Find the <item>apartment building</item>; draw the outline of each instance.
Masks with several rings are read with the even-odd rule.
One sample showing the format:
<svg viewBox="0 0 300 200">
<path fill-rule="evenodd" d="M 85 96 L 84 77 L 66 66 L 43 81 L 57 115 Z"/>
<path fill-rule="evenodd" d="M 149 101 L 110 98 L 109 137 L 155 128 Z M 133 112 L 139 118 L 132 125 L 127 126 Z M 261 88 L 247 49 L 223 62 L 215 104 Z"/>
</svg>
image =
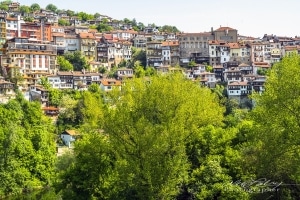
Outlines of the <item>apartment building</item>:
<svg viewBox="0 0 300 200">
<path fill-rule="evenodd" d="M 57 53 L 56 46 L 51 44 L 48 42 L 36 40 L 24 37 L 16 37 L 7 41 L 4 46 L 6 50 L 4 55 L 2 57 L 2 65 L 6 67 L 7 71 L 13 76 L 16 74 L 21 74 L 24 79 L 23 86 L 27 87 L 32 84 L 34 84 L 38 81 L 40 77 L 51 73 L 55 73 L 57 69 L 56 63 L 56 59 Z"/>
</svg>

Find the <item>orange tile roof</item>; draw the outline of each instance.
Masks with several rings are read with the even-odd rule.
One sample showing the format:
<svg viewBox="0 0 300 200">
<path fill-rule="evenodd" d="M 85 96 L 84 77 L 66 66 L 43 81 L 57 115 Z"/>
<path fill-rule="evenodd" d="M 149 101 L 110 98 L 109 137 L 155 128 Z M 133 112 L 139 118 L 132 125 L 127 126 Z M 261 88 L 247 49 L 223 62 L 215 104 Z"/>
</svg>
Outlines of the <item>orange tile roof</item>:
<svg viewBox="0 0 300 200">
<path fill-rule="evenodd" d="M 102 81 L 101 79 L 101 84 L 103 84 L 105 86 L 121 86 L 121 81 L 120 81 L 113 79 L 103 79 Z"/>
<path fill-rule="evenodd" d="M 241 82 L 235 81 L 237 82 L 232 82 L 227 85 L 230 86 L 241 86 L 239 85 L 244 86 L 248 84 L 248 82 L 246 81 Z"/>
<path fill-rule="evenodd" d="M 78 135 L 78 132 L 77 134 L 75 130 L 65 130 L 66 133 L 73 136 Z"/>
<path fill-rule="evenodd" d="M 166 41 L 162 42 L 162 46 L 179 46 L 179 42 L 176 40 L 172 41 Z"/>
<path fill-rule="evenodd" d="M 238 43 L 228 43 L 228 44 L 231 50 L 232 49 L 239 49 L 240 47 Z"/>
<path fill-rule="evenodd" d="M 83 39 L 95 39 L 95 37 L 92 33 L 88 33 L 83 32 L 79 33 L 79 37 Z"/>
</svg>

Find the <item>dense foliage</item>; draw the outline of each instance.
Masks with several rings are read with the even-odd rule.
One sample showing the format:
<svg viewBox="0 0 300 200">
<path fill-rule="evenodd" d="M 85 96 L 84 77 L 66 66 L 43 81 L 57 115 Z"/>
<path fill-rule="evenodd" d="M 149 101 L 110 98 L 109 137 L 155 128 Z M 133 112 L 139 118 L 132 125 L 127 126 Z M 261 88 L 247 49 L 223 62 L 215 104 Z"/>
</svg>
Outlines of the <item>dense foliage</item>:
<svg viewBox="0 0 300 200">
<path fill-rule="evenodd" d="M 46 186 L 51 184 L 51 180 L 54 176 L 54 167 L 56 156 L 54 127 L 50 119 L 44 116 L 39 103 L 35 102 L 29 102 L 25 100 L 19 95 L 16 100 L 12 100 L 7 104 L 1 104 L 0 107 L 0 160 L 0 197 L 3 196 L 29 191 Z"/>
</svg>

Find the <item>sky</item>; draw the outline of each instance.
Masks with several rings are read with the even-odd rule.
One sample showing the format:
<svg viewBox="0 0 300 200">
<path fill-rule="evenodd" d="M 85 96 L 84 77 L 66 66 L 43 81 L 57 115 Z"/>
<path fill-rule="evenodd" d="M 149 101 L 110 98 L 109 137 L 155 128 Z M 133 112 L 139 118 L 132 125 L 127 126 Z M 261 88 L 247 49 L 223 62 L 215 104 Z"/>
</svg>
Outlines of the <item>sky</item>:
<svg viewBox="0 0 300 200">
<path fill-rule="evenodd" d="M 212 26 L 214 30 L 222 26 L 227 26 L 238 30 L 238 34 L 245 36 L 261 37 L 265 34 L 273 34 L 279 36 L 287 36 L 291 37 L 300 36 L 300 26 L 298 22 L 300 18 L 300 13 L 299 9 L 300 5 L 300 0 L 207 0 L 104 0 L 14 0 L 19 2 L 22 5 L 31 5 L 36 2 L 43 8 L 52 3 L 60 9 L 71 10 L 78 12 L 82 11 L 90 14 L 99 13 L 120 20 L 126 18 L 131 19 L 135 18 L 139 22 L 145 23 L 145 25 L 154 23 L 159 26 L 168 25 L 176 26 L 181 32 L 192 33 L 210 31 Z"/>
</svg>

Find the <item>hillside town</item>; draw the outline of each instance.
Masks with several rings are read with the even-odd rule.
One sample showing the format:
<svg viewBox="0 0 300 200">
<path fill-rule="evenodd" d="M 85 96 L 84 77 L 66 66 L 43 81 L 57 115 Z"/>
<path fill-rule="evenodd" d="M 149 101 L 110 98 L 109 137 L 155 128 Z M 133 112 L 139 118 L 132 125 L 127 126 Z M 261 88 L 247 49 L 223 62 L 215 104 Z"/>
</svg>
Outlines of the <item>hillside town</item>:
<svg viewBox="0 0 300 200">
<path fill-rule="evenodd" d="M 144 50 L 146 57 L 146 68 L 153 68 L 158 73 L 169 73 L 180 70 L 188 79 L 199 82 L 199 84 L 213 88 L 219 83 L 224 84 L 227 91 L 228 98 L 236 99 L 241 104 L 248 101 L 247 96 L 255 91 L 260 93 L 264 91 L 265 74 L 268 69 L 285 55 L 296 54 L 300 53 L 300 37 L 286 37 L 264 34 L 262 38 L 257 38 L 239 35 L 235 28 L 221 26 L 216 28 L 212 27 L 210 32 L 189 33 L 179 32 L 161 32 L 155 27 L 150 24 L 141 30 L 133 30 L 131 24 L 126 24 L 105 15 L 100 15 L 94 20 L 81 20 L 76 16 L 70 16 L 66 11 L 57 13 L 46 9 L 41 9 L 26 14 L 19 11 L 20 3 L 16 2 L 10 2 L 8 11 L 1 11 L 0 15 L 1 75 L 0 86 L 1 102 L 6 102 L 15 95 L 13 89 L 17 85 L 28 99 L 34 94 L 39 96 L 43 106 L 47 106 L 47 91 L 39 85 L 41 77 L 46 77 L 53 88 L 62 89 L 87 89 L 90 84 L 97 83 L 103 91 L 108 91 L 121 86 L 124 79 L 135 77 L 135 70 L 125 65 L 114 71 L 114 77 L 108 77 L 105 73 L 100 73 L 100 68 L 108 72 L 114 67 L 132 59 L 133 48 Z M 62 71 L 57 61 L 57 56 L 78 51 L 85 57 L 89 64 L 88 68 L 80 71 Z M 114 29 L 111 31 L 99 32 L 95 29 L 89 28 L 104 21 Z M 60 26 L 58 22 L 62 19 L 69 22 L 69 26 Z M 22 81 L 12 82 L 18 77 L 22 77 Z M 24 21 L 29 17 L 35 20 L 31 22 Z"/>
</svg>

